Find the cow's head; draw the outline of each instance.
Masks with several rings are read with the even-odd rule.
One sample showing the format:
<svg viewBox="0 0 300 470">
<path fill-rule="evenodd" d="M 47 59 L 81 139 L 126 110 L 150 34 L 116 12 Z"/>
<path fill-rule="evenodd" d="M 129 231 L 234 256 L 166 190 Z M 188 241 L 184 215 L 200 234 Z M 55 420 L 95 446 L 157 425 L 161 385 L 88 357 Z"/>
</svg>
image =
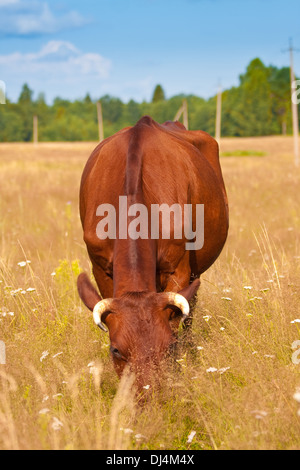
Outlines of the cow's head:
<svg viewBox="0 0 300 470">
<path fill-rule="evenodd" d="M 118 298 L 101 299 L 98 293 L 91 283 L 87 275 L 83 273 L 78 276 L 78 292 L 85 305 L 92 311 L 95 323 L 104 331 L 109 331 L 110 339 L 110 349 L 115 368 L 120 377 L 126 365 L 129 365 L 136 376 L 138 386 L 147 385 L 153 370 L 159 364 L 170 348 L 176 342 L 179 323 L 189 315 L 189 302 L 199 287 L 200 281 L 197 279 L 179 293 L 167 292 L 160 293 L 150 292 L 137 292 L 127 293 Z"/>
</svg>

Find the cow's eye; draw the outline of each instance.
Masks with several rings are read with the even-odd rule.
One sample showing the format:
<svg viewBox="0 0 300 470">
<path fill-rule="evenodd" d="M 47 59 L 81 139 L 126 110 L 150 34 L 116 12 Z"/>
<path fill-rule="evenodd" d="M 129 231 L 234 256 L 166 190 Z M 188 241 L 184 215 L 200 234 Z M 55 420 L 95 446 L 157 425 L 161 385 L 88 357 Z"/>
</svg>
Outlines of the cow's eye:
<svg viewBox="0 0 300 470">
<path fill-rule="evenodd" d="M 110 350 L 113 356 L 118 359 L 122 360 L 127 361 L 127 360 L 124 355 L 121 354 L 119 350 L 115 347 L 114 346 L 110 346 Z"/>
</svg>

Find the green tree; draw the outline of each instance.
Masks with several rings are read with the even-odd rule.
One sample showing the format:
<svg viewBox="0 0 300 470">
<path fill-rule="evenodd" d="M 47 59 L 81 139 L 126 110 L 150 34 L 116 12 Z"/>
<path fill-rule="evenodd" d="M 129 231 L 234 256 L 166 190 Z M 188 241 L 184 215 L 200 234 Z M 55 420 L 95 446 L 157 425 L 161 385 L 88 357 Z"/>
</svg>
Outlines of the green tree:
<svg viewBox="0 0 300 470">
<path fill-rule="evenodd" d="M 25 83 L 22 88 L 21 92 L 19 96 L 18 103 L 23 105 L 23 104 L 27 105 L 32 103 L 33 92 L 26 83 Z"/>
<path fill-rule="evenodd" d="M 282 132 L 282 134 L 286 134 L 288 127 L 291 128 L 291 103 L 290 98 L 291 94 L 290 85 L 290 70 L 287 66 L 280 69 L 272 66 L 270 69 L 271 72 L 270 77 L 270 84 L 272 96 L 272 105 L 274 117 L 278 124 L 278 132 Z"/>
<path fill-rule="evenodd" d="M 23 128 L 24 141 L 31 141 L 33 132 L 33 121 L 34 109 L 32 97 L 33 97 L 33 92 L 26 83 L 24 84 L 21 91 L 18 101 L 20 117 L 22 118 Z"/>
<path fill-rule="evenodd" d="M 269 70 L 258 57 L 257 59 L 252 60 L 248 66 L 245 74 L 240 76 L 241 88 L 241 105 L 243 106 L 244 116 L 244 135 L 248 136 L 257 135 L 266 135 L 270 133 L 272 117 L 272 100 L 271 89 L 269 81 Z"/>
<path fill-rule="evenodd" d="M 153 93 L 152 102 L 153 103 L 155 103 L 166 100 L 165 99 L 165 94 L 163 89 L 161 85 L 159 83 L 155 88 Z"/>
</svg>

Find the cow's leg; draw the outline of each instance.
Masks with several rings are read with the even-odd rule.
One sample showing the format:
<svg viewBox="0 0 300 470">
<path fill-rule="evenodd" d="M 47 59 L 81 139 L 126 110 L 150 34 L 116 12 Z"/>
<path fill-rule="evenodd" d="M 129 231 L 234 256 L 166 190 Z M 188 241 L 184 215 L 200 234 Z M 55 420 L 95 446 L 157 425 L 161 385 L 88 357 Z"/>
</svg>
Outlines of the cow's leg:
<svg viewBox="0 0 300 470">
<path fill-rule="evenodd" d="M 166 288 L 163 290 L 168 291 L 179 292 L 186 286 L 193 282 L 194 278 L 191 277 L 191 270 L 189 262 L 189 252 L 186 253 L 180 262 L 174 273 L 173 273 L 168 276 Z M 196 301 L 196 293 L 190 301 L 189 300 L 190 306 L 190 313 L 188 317 L 184 320 L 183 325 L 184 329 L 188 332 L 192 325 L 193 313 L 193 309 L 195 305 Z"/>
<path fill-rule="evenodd" d="M 192 298 L 189 303 L 190 305 L 190 311 L 189 315 L 183 322 L 183 327 L 187 332 L 191 329 L 193 320 L 193 315 L 194 311 L 197 301 L 197 291 Z M 195 278 L 191 278 L 190 281 L 191 284 Z"/>
<path fill-rule="evenodd" d="M 169 292 L 179 292 L 190 283 L 191 269 L 189 263 L 189 259 L 188 252 L 186 252 L 180 261 L 177 267 L 173 273 L 169 273 L 166 275 L 164 275 L 164 291 Z"/>
<path fill-rule="evenodd" d="M 97 284 L 101 295 L 103 299 L 108 298 L 112 298 L 113 296 L 113 281 L 112 277 L 107 274 L 100 266 L 93 263 L 93 273 Z"/>
</svg>

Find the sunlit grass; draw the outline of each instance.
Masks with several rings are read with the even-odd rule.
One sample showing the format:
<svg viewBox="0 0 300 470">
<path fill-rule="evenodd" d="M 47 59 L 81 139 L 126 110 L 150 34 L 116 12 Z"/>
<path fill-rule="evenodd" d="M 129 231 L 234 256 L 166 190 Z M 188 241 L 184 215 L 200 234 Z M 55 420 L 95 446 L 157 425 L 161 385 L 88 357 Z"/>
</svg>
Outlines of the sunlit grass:
<svg viewBox="0 0 300 470">
<path fill-rule="evenodd" d="M 265 158 L 221 158 L 230 206 L 230 230 L 228 240 L 220 258 L 202 277 L 191 334 L 188 341 L 181 336 L 175 359 L 166 366 L 158 388 L 145 390 L 148 399 L 143 406 L 138 405 L 132 389 L 132 378 L 126 374 L 120 383 L 116 376 L 109 355 L 109 338 L 94 326 L 91 316 L 76 294 L 76 278 L 81 269 L 90 272 L 78 214 L 78 189 L 82 168 L 94 144 L 0 145 L 1 185 L 0 215 L 0 340 L 5 341 L 7 364 L 0 366 L 0 449 L 299 449 L 300 405 L 296 398 L 300 384 L 300 364 L 292 362 L 293 343 L 300 338 L 300 212 L 299 173 L 293 166 L 291 138 L 259 138 L 253 139 L 224 139 L 221 148 L 222 152 L 248 151 L 253 148 L 266 154 Z"/>
</svg>

